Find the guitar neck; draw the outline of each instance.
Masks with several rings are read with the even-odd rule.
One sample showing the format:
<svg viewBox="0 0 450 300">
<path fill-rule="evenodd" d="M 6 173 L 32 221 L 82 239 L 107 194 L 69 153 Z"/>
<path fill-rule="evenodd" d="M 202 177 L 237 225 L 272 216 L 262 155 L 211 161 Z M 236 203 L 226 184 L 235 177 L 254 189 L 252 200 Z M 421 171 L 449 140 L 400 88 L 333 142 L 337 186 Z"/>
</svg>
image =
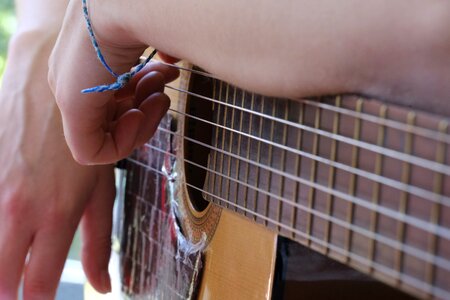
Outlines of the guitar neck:
<svg viewBox="0 0 450 300">
<path fill-rule="evenodd" d="M 246 92 L 195 70 L 191 76 L 190 88 L 169 87 L 179 93 L 187 102 L 186 109 L 171 108 L 173 116 L 186 119 L 186 129 L 172 133 L 185 143 L 186 184 L 191 189 L 203 194 L 205 199 L 241 214 L 281 234 L 392 285 L 421 297 L 450 298 L 450 148 L 449 119 L 353 96 L 337 97 L 299 101 L 269 98 Z M 204 173 L 204 177 L 195 178 L 189 174 Z"/>
</svg>

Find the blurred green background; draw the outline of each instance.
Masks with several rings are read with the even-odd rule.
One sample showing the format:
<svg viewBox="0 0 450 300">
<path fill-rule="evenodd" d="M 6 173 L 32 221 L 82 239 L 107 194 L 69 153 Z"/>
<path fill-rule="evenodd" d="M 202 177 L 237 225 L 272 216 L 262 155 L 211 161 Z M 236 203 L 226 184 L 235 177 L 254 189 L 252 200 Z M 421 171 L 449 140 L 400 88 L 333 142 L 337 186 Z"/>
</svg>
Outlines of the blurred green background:
<svg viewBox="0 0 450 300">
<path fill-rule="evenodd" d="M 0 81 L 5 67 L 7 47 L 9 38 L 14 31 L 16 26 L 16 21 L 14 13 L 14 2 L 11 0 L 0 0 Z"/>
<path fill-rule="evenodd" d="M 14 9 L 14 0 L 0 0 L 0 85 L 6 63 L 8 43 L 10 37 L 13 33 L 16 27 L 16 21 Z M 69 253 L 69 258 L 77 260 L 80 260 L 80 249 L 81 251 L 80 235 L 78 231 L 77 233 Z"/>
</svg>

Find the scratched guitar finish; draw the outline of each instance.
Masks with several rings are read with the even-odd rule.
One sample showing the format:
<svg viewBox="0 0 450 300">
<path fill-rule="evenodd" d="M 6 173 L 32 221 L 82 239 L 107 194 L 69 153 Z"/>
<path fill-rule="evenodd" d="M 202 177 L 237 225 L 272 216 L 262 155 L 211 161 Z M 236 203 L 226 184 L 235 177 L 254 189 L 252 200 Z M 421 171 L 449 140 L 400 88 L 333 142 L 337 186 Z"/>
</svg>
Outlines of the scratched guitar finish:
<svg viewBox="0 0 450 300">
<path fill-rule="evenodd" d="M 174 120 L 184 119 L 185 126 L 201 127 L 202 135 L 191 134 L 189 130 L 159 128 L 163 132 L 184 143 L 185 155 L 179 159 L 191 173 L 205 173 L 201 183 L 186 176 L 185 185 L 191 190 L 200 192 L 206 200 L 228 211 L 233 211 L 256 223 L 359 270 L 390 285 L 422 298 L 450 299 L 450 134 L 448 126 L 449 118 L 398 107 L 375 100 L 364 99 L 353 96 L 333 97 L 302 101 L 268 98 L 241 90 L 201 72 L 182 69 L 191 84 L 168 87 L 188 103 L 170 109 L 169 113 Z M 205 160 L 192 158 L 192 152 L 207 152 Z M 167 149 L 149 144 L 153 150 L 167 153 Z M 211 111 L 207 117 L 201 107 Z M 195 86 L 194 81 L 201 82 L 200 88 Z"/>
</svg>

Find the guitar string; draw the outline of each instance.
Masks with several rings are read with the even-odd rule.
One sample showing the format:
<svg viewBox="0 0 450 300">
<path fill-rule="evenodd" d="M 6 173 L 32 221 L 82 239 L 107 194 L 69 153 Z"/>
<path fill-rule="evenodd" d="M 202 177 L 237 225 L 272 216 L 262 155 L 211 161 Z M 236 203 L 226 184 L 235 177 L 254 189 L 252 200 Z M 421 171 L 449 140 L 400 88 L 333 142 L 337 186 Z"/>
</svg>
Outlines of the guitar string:
<svg viewBox="0 0 450 300">
<path fill-rule="evenodd" d="M 311 106 L 313 106 L 330 111 L 356 118 L 376 124 L 397 130 L 407 133 L 411 133 L 416 136 L 420 136 L 426 138 L 436 140 L 434 141 L 450 144 L 450 135 L 444 132 L 441 132 L 413 125 L 409 125 L 396 121 L 361 112 L 358 112 L 348 109 L 331 105 L 323 102 L 307 100 L 303 100 L 303 102 Z M 388 108 L 390 106 L 386 104 L 381 104 Z M 448 120 L 440 119 L 446 122 Z"/>
<path fill-rule="evenodd" d="M 435 140 L 438 142 L 442 142 L 450 144 L 450 134 L 429 129 L 413 125 L 408 125 L 399 121 L 382 118 L 378 116 L 362 112 L 357 112 L 353 110 L 341 107 L 338 107 L 318 101 L 314 101 L 306 99 L 292 101 L 300 101 L 311 106 L 314 106 L 328 111 L 340 113 L 340 114 L 362 119 L 369 122 L 408 133 L 412 133 L 416 135 Z M 193 69 L 188 68 L 174 64 L 162 63 L 180 70 L 192 73 L 212 79 L 221 80 L 218 77 L 208 73 Z M 393 104 L 382 104 L 388 107 L 398 107 Z M 286 120 L 274 117 L 275 121 L 282 122 Z M 442 117 L 443 121 L 450 122 L 450 121 Z M 246 93 L 253 94 L 244 90 L 241 90 Z M 168 84 L 167 87 L 174 88 Z M 230 87 L 235 88 L 237 87 L 229 85 Z"/>
<path fill-rule="evenodd" d="M 364 231 L 367 234 L 371 234 L 373 233 L 364 228 L 350 224 L 338 219 L 326 215 L 320 212 L 314 212 L 314 210 L 301 204 L 295 202 L 262 189 L 260 189 L 240 180 L 236 179 L 232 177 L 221 174 L 221 173 L 198 164 L 187 159 L 182 159 L 182 162 L 189 164 L 227 179 L 239 184 L 250 188 L 261 193 L 292 206 L 305 211 L 309 213 L 316 214 L 320 217 L 326 220 L 338 220 L 339 225 L 344 227 L 349 226 L 353 226 L 355 232 L 365 235 L 360 231 Z M 427 253 L 419 249 L 406 245 L 404 246 L 411 250 L 406 251 L 410 254 L 415 256 L 420 259 L 422 255 L 427 255 Z M 401 250 L 402 245 L 394 240 L 390 239 L 389 237 L 385 237 L 381 235 L 382 237 L 388 239 L 382 242 L 389 240 L 386 245 L 389 245 L 397 250 Z M 164 153 L 176 157 L 176 155 L 163 150 L 151 145 L 147 145 L 145 146 Z M 450 261 L 444 259 L 444 261 L 440 261 L 440 263 L 445 264 L 450 272 Z M 440 238 L 450 240 L 450 237 L 437 234 Z M 403 218 L 399 219 L 392 218 L 398 222 L 403 222 Z M 435 256 L 430 256 L 427 261 L 431 260 Z M 421 230 L 424 227 L 418 226 Z M 432 234 L 435 234 L 435 232 L 428 232 Z M 414 225 L 415 221 L 412 221 Z M 409 251 L 413 251 L 410 253 L 408 251 Z M 388 244 L 393 243 L 395 244 Z"/>
<path fill-rule="evenodd" d="M 450 230 L 437 224 L 430 223 L 412 216 L 402 214 L 396 211 L 365 200 L 361 198 L 347 194 L 342 192 L 299 177 L 289 174 L 284 173 L 277 169 L 252 161 L 252 160 L 237 156 L 233 154 L 220 149 L 217 149 L 222 153 L 231 157 L 242 160 L 242 161 L 262 169 L 290 179 L 310 187 L 335 196 L 347 202 L 359 205 L 371 211 L 375 211 L 380 214 L 391 218 L 395 220 L 400 220 L 412 226 L 428 232 L 445 238 L 450 240 Z M 170 134 L 180 135 L 167 130 L 166 132 Z M 186 140 L 195 142 L 196 141 L 185 137 Z"/>
<path fill-rule="evenodd" d="M 142 240 L 148 240 L 150 245 L 152 244 L 163 251 L 163 255 L 167 255 L 168 258 L 174 258 L 176 254 L 173 251 L 173 249 L 169 249 L 166 245 L 166 247 L 161 243 L 152 238 L 148 237 L 148 233 L 144 232 L 141 228 L 131 227 L 131 229 L 134 233 L 142 236 Z M 151 269 L 152 265 L 150 264 L 144 264 L 139 260 L 143 260 L 133 256 L 129 254 L 124 255 L 131 260 L 134 265 L 138 266 L 141 270 L 145 269 L 146 273 L 151 273 L 153 277 L 157 277 L 155 278 L 161 277 L 154 273 L 153 274 Z M 167 288 L 171 288 L 171 291 L 176 292 L 180 299 L 185 299 L 181 295 L 168 285 L 163 282 L 163 283 Z M 129 195 L 137 198 L 141 198 L 137 195 L 127 193 Z M 140 202 L 146 204 L 142 199 Z M 143 278 L 140 276 L 141 280 Z M 152 285 L 148 283 L 148 281 L 147 284 Z M 139 283 L 143 284 L 142 282 Z"/>
<path fill-rule="evenodd" d="M 187 159 L 181 159 L 182 162 L 202 169 L 216 175 L 221 176 L 228 181 L 232 181 L 280 201 L 307 213 L 312 214 L 324 220 L 352 231 L 370 239 L 373 239 L 394 249 L 415 257 L 420 260 L 426 261 L 428 263 L 438 265 L 449 271 L 450 271 L 450 260 L 437 256 L 431 254 L 421 249 L 409 245 L 405 245 L 393 239 L 375 232 L 370 231 L 364 228 L 344 221 L 308 207 L 299 203 L 294 202 L 281 196 L 281 197 L 268 191 L 261 189 L 239 180 L 222 174 L 216 171 L 200 165 Z M 146 146 L 159 152 L 177 158 L 176 154 L 171 153 L 152 145 L 146 145 Z M 136 162 L 135 158 L 129 161 Z"/>
<path fill-rule="evenodd" d="M 182 89 L 170 86 L 165 86 L 170 89 L 203 99 L 224 106 L 235 109 L 238 111 L 243 112 L 270 120 L 276 121 L 282 124 L 288 125 L 297 129 L 303 130 L 328 138 L 367 150 L 371 152 L 382 154 L 382 155 L 406 162 L 419 167 L 450 176 L 450 167 L 440 163 L 401 152 L 365 142 L 323 130 L 309 127 L 309 126 L 293 122 L 268 115 L 245 108 L 217 100 Z M 219 125 L 207 120 L 206 120 L 200 118 L 198 119 L 214 126 L 219 126 Z M 282 146 L 285 150 L 295 152 L 297 149 L 286 146 Z M 232 130 L 239 134 L 244 134 L 236 130 Z M 282 145 L 277 144 L 277 148 Z"/>
<path fill-rule="evenodd" d="M 408 192 L 408 193 L 428 200 L 435 203 L 439 203 L 450 207 L 450 197 L 426 190 L 422 188 L 410 185 L 384 176 L 371 173 L 367 171 L 350 166 L 300 150 L 294 148 L 290 148 L 284 145 L 240 131 L 221 125 L 199 118 L 195 116 L 172 109 L 169 110 L 173 112 L 184 116 L 193 119 L 205 122 L 210 125 L 247 137 L 250 139 L 265 143 L 304 157 L 317 161 L 325 165 L 337 168 L 371 180 L 394 188 L 398 190 Z M 213 147 L 208 147 L 213 150 L 220 150 L 220 149 Z"/>
<path fill-rule="evenodd" d="M 435 203 L 439 203 L 444 205 L 450 207 L 450 197 L 426 190 L 422 188 L 398 181 L 384 176 L 371 173 L 367 171 L 350 166 L 300 150 L 277 143 L 243 132 L 221 125 L 173 109 L 168 109 L 171 111 L 189 118 L 201 121 L 218 128 L 220 128 L 245 137 L 291 152 L 291 153 L 317 161 L 325 165 L 337 168 L 342 170 L 394 188 L 400 191 L 403 191 Z M 221 151 L 223 150 L 210 146 L 209 149 L 214 150 Z M 289 174 L 284 172 L 284 175 Z"/>
<path fill-rule="evenodd" d="M 351 258 L 350 264 L 356 267 L 360 267 L 354 262 L 356 261 L 381 273 L 394 279 L 398 279 L 402 282 L 438 297 L 449 298 L 450 296 L 450 292 L 436 286 L 433 286 L 428 283 L 406 274 L 398 271 L 374 261 L 369 260 L 366 258 L 354 253 L 349 252 L 344 249 L 332 244 L 327 243 L 320 239 L 313 236 L 308 236 L 304 233 L 295 229 L 290 229 L 290 227 L 282 223 L 278 222 L 244 207 L 241 207 L 233 202 L 222 198 L 218 196 L 205 191 L 190 184 L 184 181 L 181 182 L 181 183 L 208 195 L 231 206 L 244 211 L 259 218 L 267 221 L 267 222 L 285 229 L 285 230 L 290 231 L 308 240 L 308 239 L 319 245 L 329 249 L 345 257 Z M 137 161 L 133 160 L 134 163 L 164 176 L 166 175 L 161 171 Z M 129 157 L 127 160 L 131 160 Z"/>
</svg>

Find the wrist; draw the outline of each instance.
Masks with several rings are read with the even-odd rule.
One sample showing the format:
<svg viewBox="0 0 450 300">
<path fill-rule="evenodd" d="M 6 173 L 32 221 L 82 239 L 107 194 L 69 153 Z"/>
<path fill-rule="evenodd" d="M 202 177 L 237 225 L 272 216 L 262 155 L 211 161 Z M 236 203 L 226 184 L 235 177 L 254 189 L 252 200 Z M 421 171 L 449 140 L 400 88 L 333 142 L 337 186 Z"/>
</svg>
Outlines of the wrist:
<svg viewBox="0 0 450 300">
<path fill-rule="evenodd" d="M 18 24 L 18 30 L 21 31 L 40 30 L 53 31 L 58 31 L 61 27 L 68 2 L 68 0 L 41 0 L 37 1 L 31 0 L 15 0 L 15 7 Z"/>
<path fill-rule="evenodd" d="M 105 47 L 123 48 L 124 50 L 129 49 L 144 49 L 148 46 L 146 42 L 139 37 L 135 22 L 142 24 L 145 20 L 139 17 L 139 5 L 140 1 L 134 1 L 128 2 L 113 0 L 109 1 L 101 0 L 87 0 L 89 14 L 95 36 L 99 43 Z M 85 23 L 82 29 L 87 31 L 86 25 Z M 82 14 L 81 6 L 78 13 Z M 151 18 L 151 16 L 147 16 L 147 18 Z M 143 3 L 142 5 L 147 5 Z"/>
<path fill-rule="evenodd" d="M 37 93 L 47 95 L 48 86 L 47 83 L 48 58 L 54 45 L 58 33 L 52 33 L 48 31 L 34 30 L 29 31 L 18 31 L 11 38 L 8 49 L 8 57 L 7 64 L 2 83 L 2 95 L 5 96 L 5 94 L 12 95 L 15 93 L 21 94 L 23 91 L 28 90 L 29 94 Z"/>
<path fill-rule="evenodd" d="M 34 28 L 19 28 L 11 37 L 8 47 L 9 57 L 13 56 L 17 53 L 24 52 L 24 50 L 33 52 L 33 49 L 40 49 L 44 47 L 47 48 L 50 46 L 53 47 L 59 32 L 57 29 L 50 29 L 43 27 L 38 27 Z"/>
</svg>

